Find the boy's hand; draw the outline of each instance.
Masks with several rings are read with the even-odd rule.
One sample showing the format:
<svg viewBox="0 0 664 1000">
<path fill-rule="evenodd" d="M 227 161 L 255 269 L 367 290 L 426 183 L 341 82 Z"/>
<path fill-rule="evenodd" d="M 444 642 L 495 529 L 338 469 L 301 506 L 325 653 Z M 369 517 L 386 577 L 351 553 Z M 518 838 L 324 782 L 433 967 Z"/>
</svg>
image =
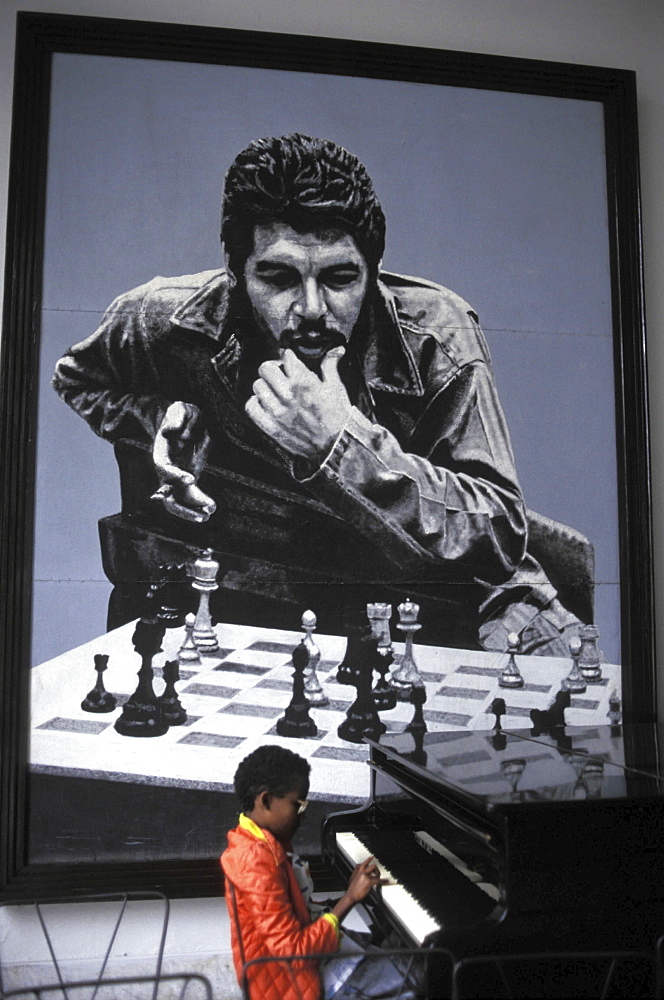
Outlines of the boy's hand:
<svg viewBox="0 0 664 1000">
<path fill-rule="evenodd" d="M 354 903 L 359 902 L 366 897 L 371 890 L 377 886 L 389 884 L 389 880 L 380 877 L 380 872 L 373 857 L 370 857 L 356 866 L 350 878 L 347 893 Z"/>
</svg>

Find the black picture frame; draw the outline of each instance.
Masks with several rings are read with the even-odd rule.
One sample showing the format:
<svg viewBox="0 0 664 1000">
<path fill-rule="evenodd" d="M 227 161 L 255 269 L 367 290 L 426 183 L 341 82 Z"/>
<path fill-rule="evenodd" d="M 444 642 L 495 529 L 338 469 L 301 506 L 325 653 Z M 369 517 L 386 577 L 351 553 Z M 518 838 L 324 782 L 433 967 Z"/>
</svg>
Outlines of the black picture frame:
<svg viewBox="0 0 664 1000">
<path fill-rule="evenodd" d="M 0 494 L 0 549 L 2 670 L 0 676 L 2 755 L 0 816 L 2 847 L 0 878 L 5 899 L 41 896 L 69 889 L 156 886 L 176 896 L 219 892 L 218 859 L 109 865 L 58 864 L 37 866 L 26 863 L 26 834 L 31 809 L 26 785 L 29 714 L 29 671 L 36 432 L 35 380 L 40 348 L 41 265 L 44 248 L 45 189 L 51 58 L 61 52 L 282 69 L 473 88 L 601 102 L 604 110 L 607 190 L 610 239 L 618 478 L 618 497 L 624 716 L 634 722 L 655 718 L 655 680 L 650 482 L 646 382 L 646 350 L 641 251 L 636 76 L 631 71 L 344 40 L 112 19 L 30 13 L 18 14 L 2 352 L 2 488 Z"/>
</svg>

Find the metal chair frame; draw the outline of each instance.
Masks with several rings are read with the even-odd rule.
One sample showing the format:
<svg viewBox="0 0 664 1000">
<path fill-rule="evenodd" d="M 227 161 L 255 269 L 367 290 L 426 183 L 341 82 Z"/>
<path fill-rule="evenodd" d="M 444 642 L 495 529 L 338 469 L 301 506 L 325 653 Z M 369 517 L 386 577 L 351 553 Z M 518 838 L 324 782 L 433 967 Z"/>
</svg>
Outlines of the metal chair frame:
<svg viewBox="0 0 664 1000">
<path fill-rule="evenodd" d="M 658 943 L 659 959 L 653 952 L 634 950 L 612 951 L 550 951 L 480 955 L 464 958 L 454 963 L 452 971 L 452 981 L 451 1000 L 461 1000 L 465 997 L 475 995 L 463 993 L 460 988 L 460 976 L 466 970 L 475 967 L 493 965 L 497 969 L 508 999 L 512 1000 L 516 996 L 525 996 L 513 993 L 514 983 L 508 981 L 506 967 L 540 962 L 544 963 L 558 961 L 571 963 L 575 961 L 607 962 L 606 974 L 598 1000 L 606 1000 L 618 962 L 629 960 L 638 960 L 649 963 L 654 972 L 654 979 L 656 986 L 654 998 L 662 998 L 661 956 L 660 939 Z"/>
<path fill-rule="evenodd" d="M 94 988 L 95 995 L 100 987 L 114 987 L 144 984 L 154 984 L 156 989 L 162 984 L 183 981 L 178 1000 L 185 1000 L 188 988 L 191 983 L 197 983 L 201 988 L 206 1000 L 213 1000 L 212 987 L 207 977 L 196 973 L 187 973 L 184 972 L 154 976 L 134 976 L 118 978 L 110 978 L 100 982 L 96 979 L 72 981 L 27 987 L 22 987 L 0 994 L 1 1000 L 10 1000 L 10 998 L 24 998 L 33 997 L 37 1000 L 41 1000 L 47 994 L 54 991 L 63 992 L 70 989 Z"/>
<path fill-rule="evenodd" d="M 95 894 L 83 894 L 23 902 L 6 904 L 4 906 L 21 905 L 32 905 L 35 909 L 44 938 L 46 942 L 57 979 L 57 986 L 63 993 L 67 1000 L 67 989 L 84 982 L 66 982 L 63 978 L 61 970 L 42 907 L 57 904 L 111 902 L 120 902 L 120 908 L 112 930 L 107 948 L 102 960 L 100 971 L 96 980 L 90 980 L 90 985 L 99 987 L 110 981 L 103 978 L 127 905 L 131 901 L 157 900 L 163 902 L 163 915 L 154 976 L 146 978 L 154 980 L 153 1000 L 157 1000 L 157 994 L 160 980 L 164 978 L 161 973 L 165 943 L 170 914 L 170 904 L 168 898 L 162 893 L 156 890 L 145 890 Z M 8 996 L 23 995 L 20 990 L 5 992 L 2 978 L 2 964 L 0 960 L 0 1000 Z M 34 994 L 36 989 L 48 990 L 57 987 L 50 985 L 40 987 L 20 988 Z M 95 1000 L 97 988 L 90 999 Z"/>
</svg>

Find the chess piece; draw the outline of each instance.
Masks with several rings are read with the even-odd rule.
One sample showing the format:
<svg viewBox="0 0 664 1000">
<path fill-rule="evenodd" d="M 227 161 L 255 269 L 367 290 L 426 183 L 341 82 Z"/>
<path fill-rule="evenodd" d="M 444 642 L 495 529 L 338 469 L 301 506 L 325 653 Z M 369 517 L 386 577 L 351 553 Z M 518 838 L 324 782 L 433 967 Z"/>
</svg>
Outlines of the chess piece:
<svg viewBox="0 0 664 1000">
<path fill-rule="evenodd" d="M 216 579 L 220 564 L 212 558 L 212 549 L 206 549 L 200 557 L 194 563 L 194 578 L 191 586 L 200 593 L 199 607 L 196 615 L 193 639 L 200 653 L 204 655 L 213 654 L 219 651 L 219 645 L 215 630 L 212 624 L 209 605 L 210 593 L 219 588 Z"/>
<path fill-rule="evenodd" d="M 501 722 L 503 714 L 506 714 L 506 704 L 503 698 L 499 697 L 493 698 L 493 700 L 489 709 L 489 712 L 494 714 L 495 718 L 494 730 L 499 731 L 503 728 Z"/>
<path fill-rule="evenodd" d="M 572 659 L 572 668 L 567 677 L 562 680 L 562 689 L 571 692 L 578 693 L 582 693 L 586 691 L 586 682 L 580 670 L 579 661 L 581 649 L 581 640 L 576 635 L 570 639 L 569 646 L 570 652 Z"/>
<path fill-rule="evenodd" d="M 367 608 L 367 615 L 373 636 L 376 641 L 376 657 L 374 662 L 375 670 L 379 673 L 379 678 L 374 688 L 373 694 L 376 707 L 379 712 L 391 710 L 396 707 L 397 699 L 397 691 L 386 678 L 394 659 L 389 623 L 392 612 L 392 606 L 388 603 L 368 603 Z"/>
<path fill-rule="evenodd" d="M 371 627 L 372 633 L 377 642 L 378 651 L 383 655 L 392 654 L 392 645 L 389 622 L 392 614 L 392 605 L 388 603 L 369 603 L 367 606 L 367 616 Z"/>
<path fill-rule="evenodd" d="M 300 738 L 315 737 L 319 731 L 309 713 L 309 704 L 304 691 L 304 673 L 308 663 L 309 656 L 304 638 L 294 649 L 292 655 L 292 661 L 294 669 L 292 698 L 283 716 L 276 722 L 276 731 L 280 736 Z"/>
<path fill-rule="evenodd" d="M 406 725 L 405 730 L 414 734 L 427 732 L 427 728 L 423 713 L 423 706 L 427 698 L 425 686 L 422 682 L 421 684 L 414 684 L 411 690 L 410 701 L 414 708 L 414 713 L 410 722 Z"/>
<path fill-rule="evenodd" d="M 188 584 L 186 568 L 183 564 L 167 564 L 159 567 L 162 578 L 157 590 L 157 598 L 159 605 L 157 617 L 167 628 L 181 627 L 185 620 L 185 612 L 184 607 L 186 602 L 185 589 Z"/>
<path fill-rule="evenodd" d="M 310 705 L 321 706 L 329 704 L 329 700 L 322 687 L 317 676 L 316 670 L 321 658 L 321 653 L 312 636 L 317 624 L 317 618 L 313 611 L 308 610 L 303 613 L 301 621 L 302 628 L 305 633 L 304 643 L 308 653 L 308 663 L 304 672 L 304 687 L 305 695 Z"/>
<path fill-rule="evenodd" d="M 615 688 L 609 697 L 609 710 L 607 714 L 610 724 L 612 728 L 618 728 L 618 733 L 622 721 L 621 706 L 621 701 L 617 691 Z"/>
<path fill-rule="evenodd" d="M 194 640 L 193 635 L 196 620 L 194 613 L 188 613 L 185 618 L 185 638 L 183 643 L 178 652 L 178 660 L 180 664 L 200 664 L 201 660 L 199 652 Z"/>
<path fill-rule="evenodd" d="M 379 718 L 372 692 L 373 666 L 373 661 L 376 655 L 375 642 L 368 628 L 368 641 L 365 645 L 367 654 L 358 660 L 357 680 L 355 684 L 357 693 L 356 698 L 347 711 L 345 720 L 338 726 L 337 733 L 340 738 L 349 742 L 358 743 L 363 742 L 364 736 L 377 741 L 387 728 Z"/>
<path fill-rule="evenodd" d="M 550 706 L 546 710 L 532 709 L 529 714 L 533 725 L 532 735 L 536 737 L 543 734 L 552 734 L 558 742 L 560 734 L 553 731 L 564 729 L 565 725 L 564 710 L 569 707 L 571 700 L 570 692 L 566 690 L 559 690 Z"/>
<path fill-rule="evenodd" d="M 133 644 L 136 651 L 141 658 L 141 667 L 138 673 L 138 685 L 135 691 L 125 703 L 121 714 L 114 724 L 115 730 L 122 735 L 134 737 L 154 737 L 162 735 L 167 732 L 168 726 L 161 717 L 160 703 L 153 689 L 153 674 L 152 661 L 155 654 L 159 651 L 164 632 L 164 626 L 160 623 L 140 619 L 137 624 L 133 636 Z"/>
<path fill-rule="evenodd" d="M 396 690 L 398 699 L 402 701 L 409 701 L 412 687 L 423 683 L 421 676 L 415 662 L 413 649 L 414 635 L 422 626 L 416 621 L 420 608 L 417 604 L 408 599 L 398 606 L 399 620 L 396 627 L 404 633 L 405 647 L 404 653 L 399 665 L 392 673 L 389 679 L 390 685 Z"/>
<path fill-rule="evenodd" d="M 397 691 L 392 687 L 387 678 L 388 671 L 393 661 L 393 656 L 392 651 L 378 648 L 375 657 L 375 669 L 379 674 L 379 678 L 373 690 L 373 695 L 374 703 L 378 712 L 387 711 L 394 709 L 397 703 Z"/>
<path fill-rule="evenodd" d="M 594 625 L 583 625 L 579 630 L 579 638 L 581 642 L 581 648 L 579 658 L 579 669 L 586 682 L 591 684 L 600 683 L 602 678 L 601 665 L 601 655 L 598 647 L 599 635 L 599 628 Z"/>
<path fill-rule="evenodd" d="M 362 670 L 362 665 L 368 656 L 373 664 L 373 657 L 376 647 L 376 641 L 373 637 L 371 630 L 365 616 L 358 616 L 347 612 L 344 616 L 344 625 L 347 636 L 347 643 L 344 656 L 337 669 L 336 678 L 338 683 L 345 684 L 356 687 Z"/>
<path fill-rule="evenodd" d="M 81 708 L 85 711 L 93 713 L 107 713 L 112 711 L 116 708 L 117 700 L 114 695 L 105 690 L 102 676 L 107 667 L 109 656 L 104 654 L 94 654 L 94 668 L 97 673 L 97 679 L 94 688 L 89 691 L 85 698 L 81 703 Z"/>
<path fill-rule="evenodd" d="M 500 687 L 514 689 L 523 687 L 524 681 L 516 663 L 516 655 L 519 645 L 519 638 L 518 634 L 514 632 L 510 632 L 507 637 L 508 647 L 508 658 L 507 663 L 499 678 L 498 683 Z"/>
<path fill-rule="evenodd" d="M 183 725 L 187 719 L 186 711 L 182 705 L 176 692 L 175 685 L 179 678 L 179 665 L 177 660 L 166 661 L 163 670 L 163 676 L 165 683 L 165 688 L 160 698 L 161 716 L 163 721 L 169 726 Z"/>
</svg>

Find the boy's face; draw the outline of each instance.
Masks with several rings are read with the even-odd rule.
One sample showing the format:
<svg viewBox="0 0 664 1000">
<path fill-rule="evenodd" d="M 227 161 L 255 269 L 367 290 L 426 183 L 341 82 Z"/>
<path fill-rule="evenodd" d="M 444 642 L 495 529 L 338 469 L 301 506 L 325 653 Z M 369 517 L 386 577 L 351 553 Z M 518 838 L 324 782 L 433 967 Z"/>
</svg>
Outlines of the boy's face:
<svg viewBox="0 0 664 1000">
<path fill-rule="evenodd" d="M 280 798 L 270 792 L 264 792 L 257 796 L 255 807 L 250 817 L 261 827 L 270 831 L 277 840 L 284 844 L 290 844 L 304 816 L 298 812 L 301 802 L 306 800 L 309 790 L 309 783 L 305 780 L 300 780 L 293 789 Z"/>
</svg>

